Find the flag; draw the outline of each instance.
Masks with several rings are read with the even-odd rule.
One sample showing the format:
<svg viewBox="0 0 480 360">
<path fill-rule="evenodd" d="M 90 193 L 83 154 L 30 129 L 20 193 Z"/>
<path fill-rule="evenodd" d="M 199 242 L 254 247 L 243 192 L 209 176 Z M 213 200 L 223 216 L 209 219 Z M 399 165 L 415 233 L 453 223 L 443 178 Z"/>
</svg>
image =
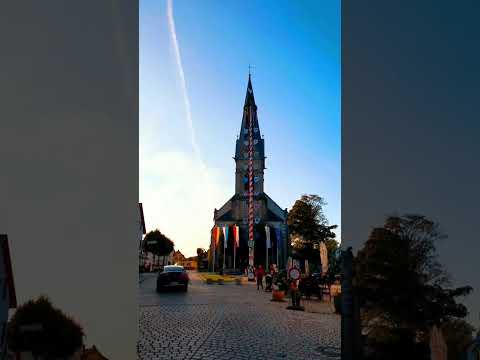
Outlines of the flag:
<svg viewBox="0 0 480 360">
<path fill-rule="evenodd" d="M 265 226 L 266 236 L 266 245 L 267 249 L 271 248 L 270 233 L 270 229 L 268 225 Z"/>
<path fill-rule="evenodd" d="M 238 248 L 239 246 L 239 227 L 235 225 L 233 228 L 234 233 L 234 237 L 235 247 Z"/>
<path fill-rule="evenodd" d="M 431 330 L 430 337 L 430 344 L 431 360 L 447 360 L 447 346 L 445 340 L 441 331 L 437 326 L 433 326 Z"/>
<path fill-rule="evenodd" d="M 320 257 L 322 269 L 322 274 L 323 274 L 327 273 L 328 269 L 328 252 L 325 243 L 322 241 L 320 244 Z"/>
<path fill-rule="evenodd" d="M 215 227 L 215 233 L 214 231 L 215 241 L 215 245 L 218 245 L 220 237 L 220 227 L 216 226 L 218 227 Z"/>
<path fill-rule="evenodd" d="M 223 228 L 224 240 L 224 247 L 227 248 L 228 240 L 228 230 L 229 230 L 228 226 L 224 226 Z"/>
<path fill-rule="evenodd" d="M 281 230 L 278 226 L 276 229 L 275 227 L 275 231 L 277 242 L 277 247 L 280 248 L 279 244 L 281 243 Z"/>
</svg>

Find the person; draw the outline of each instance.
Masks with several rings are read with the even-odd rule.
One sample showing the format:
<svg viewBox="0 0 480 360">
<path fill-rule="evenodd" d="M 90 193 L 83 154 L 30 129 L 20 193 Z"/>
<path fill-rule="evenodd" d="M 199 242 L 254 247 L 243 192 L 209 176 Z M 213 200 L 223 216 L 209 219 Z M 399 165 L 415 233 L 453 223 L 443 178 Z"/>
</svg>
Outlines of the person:
<svg viewBox="0 0 480 360">
<path fill-rule="evenodd" d="M 257 289 L 258 291 L 260 287 L 260 285 L 263 291 L 263 283 L 264 271 L 262 265 L 259 265 L 258 269 L 256 271 L 257 285 Z"/>
</svg>

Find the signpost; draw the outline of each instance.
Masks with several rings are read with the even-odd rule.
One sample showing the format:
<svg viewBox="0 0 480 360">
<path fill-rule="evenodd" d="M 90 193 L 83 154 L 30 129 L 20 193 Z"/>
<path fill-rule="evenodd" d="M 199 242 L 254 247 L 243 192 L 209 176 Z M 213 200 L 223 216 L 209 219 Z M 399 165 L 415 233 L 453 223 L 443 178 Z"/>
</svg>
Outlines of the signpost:
<svg viewBox="0 0 480 360">
<path fill-rule="evenodd" d="M 290 269 L 288 273 L 290 279 L 292 279 L 294 281 L 298 281 L 300 279 L 301 275 L 299 269 L 295 267 L 294 267 Z"/>
</svg>

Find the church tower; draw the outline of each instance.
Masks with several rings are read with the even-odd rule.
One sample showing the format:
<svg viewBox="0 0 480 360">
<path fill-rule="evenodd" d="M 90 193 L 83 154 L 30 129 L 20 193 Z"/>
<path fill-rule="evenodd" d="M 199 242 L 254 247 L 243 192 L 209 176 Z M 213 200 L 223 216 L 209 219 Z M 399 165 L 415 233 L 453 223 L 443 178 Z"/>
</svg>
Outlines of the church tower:
<svg viewBox="0 0 480 360">
<path fill-rule="evenodd" d="M 212 237 L 211 246 L 215 246 L 214 269 L 222 268 L 225 263 L 225 269 L 243 269 L 249 265 L 260 265 L 276 264 L 280 269 L 286 265 L 288 232 L 287 221 L 287 210 L 280 207 L 267 195 L 264 188 L 265 154 L 264 140 L 261 134 L 251 78 L 249 75 L 243 110 L 240 132 L 236 141 L 234 161 L 235 161 L 235 194 L 219 209 L 214 209 L 214 227 L 212 231 Z M 234 250 L 233 227 L 239 228 L 239 247 Z M 214 231 L 216 227 L 222 229 L 228 228 L 233 230 L 227 231 Z M 216 242 L 214 237 L 221 237 L 220 241 Z"/>
<path fill-rule="evenodd" d="M 242 122 L 239 136 L 236 142 L 236 148 L 234 160 L 236 164 L 235 193 L 238 196 L 247 196 L 248 188 L 248 170 L 249 132 L 248 114 L 249 109 L 253 109 L 253 149 L 254 193 L 259 194 L 264 192 L 264 184 L 263 184 L 265 164 L 264 142 L 260 131 L 257 114 L 257 107 L 255 103 L 254 95 L 250 75 L 248 83 L 243 112 Z"/>
</svg>

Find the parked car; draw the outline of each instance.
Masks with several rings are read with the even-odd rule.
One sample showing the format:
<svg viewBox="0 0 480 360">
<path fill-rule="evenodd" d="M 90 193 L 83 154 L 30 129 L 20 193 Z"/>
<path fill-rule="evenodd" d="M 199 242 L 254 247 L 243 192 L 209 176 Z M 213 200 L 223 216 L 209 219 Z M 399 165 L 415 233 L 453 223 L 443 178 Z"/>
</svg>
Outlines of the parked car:
<svg viewBox="0 0 480 360">
<path fill-rule="evenodd" d="M 184 267 L 177 265 L 168 265 L 163 268 L 163 271 L 158 272 L 156 289 L 158 293 L 159 292 L 164 289 L 171 287 L 182 287 L 185 292 L 188 290 L 189 276 Z"/>
</svg>

